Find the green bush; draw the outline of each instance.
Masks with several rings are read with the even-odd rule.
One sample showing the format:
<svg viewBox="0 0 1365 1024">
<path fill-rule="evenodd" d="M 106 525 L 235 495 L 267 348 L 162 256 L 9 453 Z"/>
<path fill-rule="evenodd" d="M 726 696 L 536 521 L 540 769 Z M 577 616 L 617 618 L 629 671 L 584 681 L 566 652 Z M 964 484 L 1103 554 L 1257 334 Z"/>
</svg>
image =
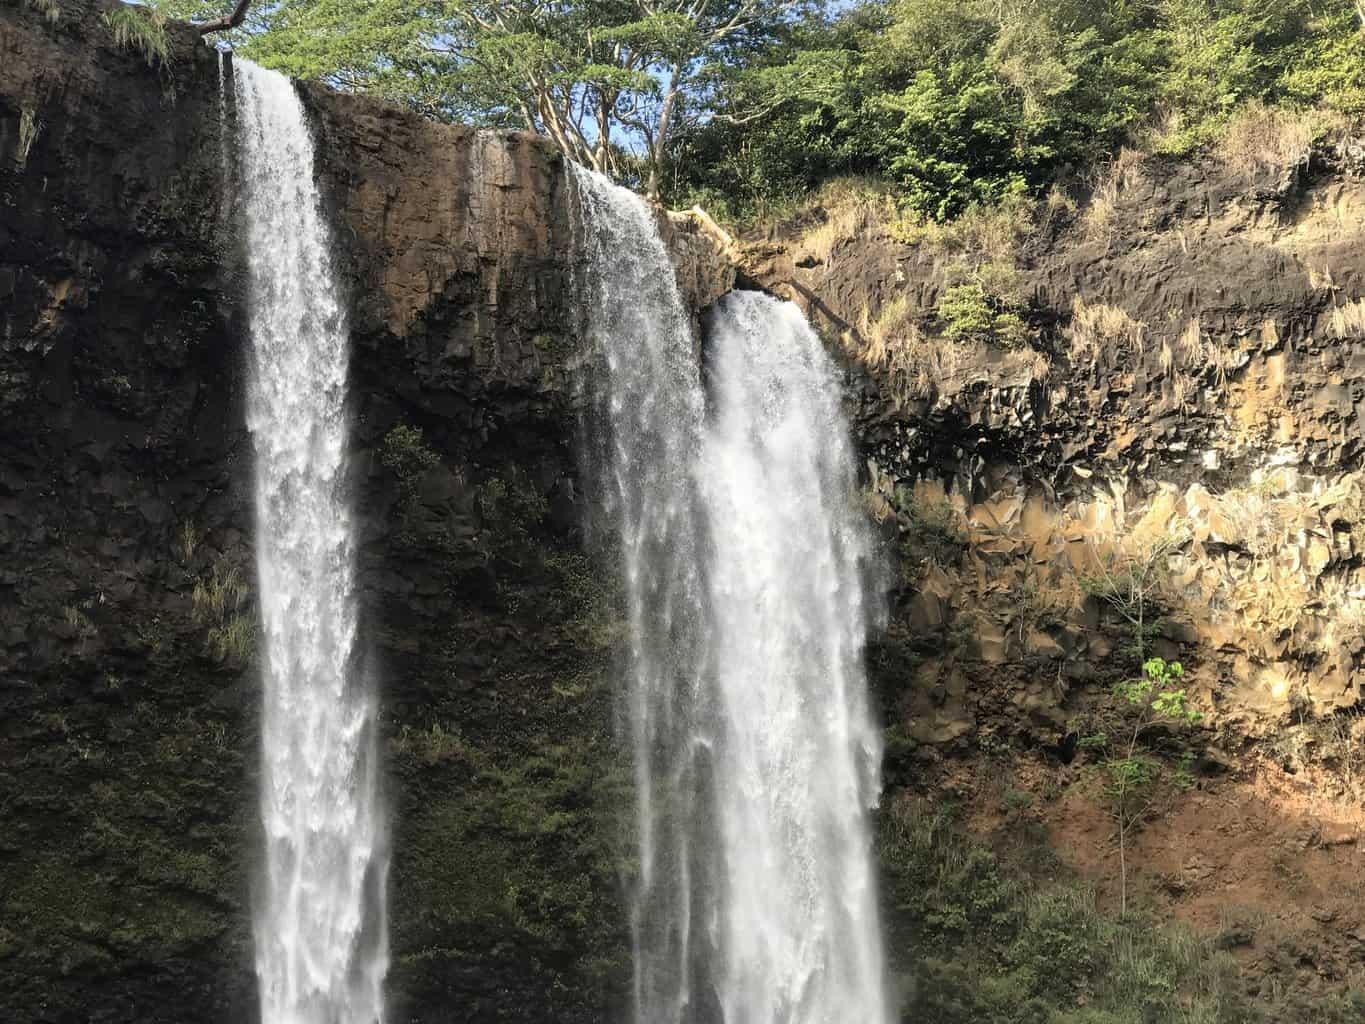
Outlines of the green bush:
<svg viewBox="0 0 1365 1024">
<path fill-rule="evenodd" d="M 882 865 L 893 968 L 908 979 L 908 1001 L 902 1008 L 902 1020 L 955 1024 L 1237 1024 L 1265 1019 L 1306 1020 L 1310 1017 L 1263 1017 L 1241 992 L 1234 959 L 1183 927 L 1160 923 L 1139 914 L 1117 919 L 1101 912 L 1093 890 L 1076 882 L 1007 868 L 1000 857 L 961 828 L 952 807 L 915 804 L 901 800 L 881 812 L 876 847 Z M 1019 850 L 1020 863 L 1042 863 L 1037 851 Z M 1011 829 L 1017 843 L 1037 842 L 1036 837 Z"/>
<path fill-rule="evenodd" d="M 391 429 L 383 440 L 379 453 L 381 463 L 397 476 L 404 502 L 410 502 L 415 499 L 422 476 L 429 470 L 440 463 L 439 456 L 425 445 L 422 428 L 400 423 Z"/>
<path fill-rule="evenodd" d="M 858 174 L 884 178 L 895 186 L 902 206 L 937 220 L 952 219 L 974 203 L 989 206 L 1023 195 L 1039 195 L 1056 178 L 1101 161 L 1135 137 L 1151 135 L 1156 149 L 1180 153 L 1213 142 L 1239 108 L 1251 100 L 1295 108 L 1323 106 L 1354 115 L 1365 111 L 1365 40 L 1353 0 L 1159 0 L 1141 5 L 1118 0 L 1029 0 L 1005 5 L 989 0 L 891 0 L 858 4 L 829 22 L 801 22 L 777 45 L 736 63 L 729 80 L 718 89 L 738 106 L 773 105 L 772 115 L 742 123 L 714 118 L 684 141 L 677 154 L 676 196 L 724 196 L 732 210 L 753 209 L 814 188 L 835 175 Z"/>
</svg>

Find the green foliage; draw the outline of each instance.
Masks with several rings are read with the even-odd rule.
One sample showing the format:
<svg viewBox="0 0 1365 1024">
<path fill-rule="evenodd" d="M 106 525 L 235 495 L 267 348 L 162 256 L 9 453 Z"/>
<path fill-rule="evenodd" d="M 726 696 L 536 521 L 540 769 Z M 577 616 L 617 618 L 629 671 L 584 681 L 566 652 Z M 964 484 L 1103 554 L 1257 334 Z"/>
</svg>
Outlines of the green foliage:
<svg viewBox="0 0 1365 1024">
<path fill-rule="evenodd" d="M 206 628 L 206 650 L 215 661 L 222 662 L 232 659 L 241 662 L 249 662 L 255 652 L 256 628 L 254 617 L 246 606 L 250 596 L 250 589 L 239 568 L 220 556 L 213 564 L 208 574 L 197 577 L 192 593 L 192 615 L 195 622 Z"/>
<path fill-rule="evenodd" d="M 425 445 L 421 428 L 399 423 L 387 433 L 381 445 L 379 455 L 381 464 L 394 473 L 399 481 L 402 500 L 407 503 L 415 500 L 422 476 L 440 462 L 439 456 Z"/>
<path fill-rule="evenodd" d="M 375 93 L 443 119 L 540 131 L 570 157 L 628 182 L 662 186 L 675 206 L 700 201 L 729 216 L 775 208 L 839 175 L 869 175 L 892 183 L 901 207 L 937 221 L 1040 193 L 1056 178 L 1109 157 L 1124 143 L 1145 136 L 1161 151 L 1184 152 L 1215 140 L 1242 106 L 1256 100 L 1297 110 L 1320 106 L 1351 114 L 1365 113 L 1365 37 L 1354 0 L 1157 0 L 1139 4 L 1121 0 L 862 0 L 851 5 L 815 0 L 718 0 L 707 4 L 580 0 L 550 5 L 534 0 L 461 0 L 435 5 L 399 0 L 280 0 L 255 6 L 231 40 L 255 61 L 293 75 Z M 222 14 L 228 0 L 153 0 L 159 12 L 202 19 Z"/>
<path fill-rule="evenodd" d="M 121 4 L 102 14 L 102 21 L 111 32 L 115 43 L 119 47 L 140 54 L 149 67 L 168 68 L 171 62 L 170 40 L 164 17 L 160 12 L 140 6 Z"/>
<path fill-rule="evenodd" d="M 548 503 L 540 491 L 525 474 L 514 468 L 504 477 L 491 477 L 480 486 L 478 492 L 479 509 L 486 522 L 495 523 L 501 532 L 514 539 L 526 539 L 533 528 L 542 521 L 548 511 Z"/>
<path fill-rule="evenodd" d="M 904 567 L 916 571 L 925 564 L 933 564 L 945 567 L 956 564 L 969 540 L 957 513 L 948 501 L 922 501 L 908 488 L 897 486 L 892 504 L 896 514 L 900 535 L 901 562 Z"/>
<path fill-rule="evenodd" d="M 944 333 L 950 340 L 959 341 L 975 338 L 987 340 L 994 334 L 996 316 L 985 290 L 979 283 L 966 283 L 946 288 L 937 303 L 936 314 L 942 324 Z"/>
<path fill-rule="evenodd" d="M 953 1024 L 1237 1024 L 1256 1019 L 1240 992 L 1235 961 L 1212 942 L 1198 939 L 1187 930 L 1140 917 L 1113 918 L 1101 912 L 1092 890 L 1068 880 L 1015 872 L 998 854 L 966 834 L 950 808 L 896 803 L 881 815 L 876 847 L 883 866 L 893 955 L 914 957 L 892 965 L 908 978 L 910 997 L 903 1019 Z M 1023 831 L 1010 826 L 1019 863 L 1040 863 Z"/>
<path fill-rule="evenodd" d="M 1084 737 L 1078 745 L 1087 750 L 1102 752 L 1098 768 L 1101 780 L 1100 792 L 1117 826 L 1121 912 L 1127 913 L 1127 845 L 1130 834 L 1144 822 L 1165 783 L 1182 790 L 1189 785 L 1191 759 L 1186 750 L 1174 768 L 1169 768 L 1164 759 L 1140 745 L 1144 733 L 1160 724 L 1176 730 L 1197 724 L 1203 715 L 1189 705 L 1186 690 L 1178 685 L 1184 676 L 1183 664 L 1152 657 L 1144 663 L 1142 676 L 1114 684 L 1112 706 L 1101 716 L 1105 723 L 1103 731 Z"/>
<path fill-rule="evenodd" d="M 773 104 L 772 115 L 750 124 L 715 118 L 683 142 L 680 193 L 726 196 L 741 210 L 809 189 L 832 176 L 853 173 L 881 176 L 896 184 L 901 205 L 940 221 L 954 217 L 974 203 L 988 205 L 1042 190 L 1061 173 L 1098 162 L 1134 136 L 1152 135 L 1155 148 L 1178 153 L 1214 141 L 1242 105 L 1254 100 L 1294 107 L 1325 106 L 1348 113 L 1365 111 L 1365 36 L 1351 0 L 1312 4 L 1307 0 L 1158 0 L 1149 4 L 1071 0 L 893 0 L 857 5 L 832 22 L 807 22 L 729 73 L 720 94 L 740 96 L 748 107 Z"/>
<path fill-rule="evenodd" d="M 711 80 L 728 60 L 759 44 L 807 2 L 787 0 L 713 0 L 707 3 L 646 3 L 594 0 L 547 4 L 540 0 L 462 0 L 425 4 L 402 0 L 280 0 L 258 7 L 238 41 L 253 60 L 296 77 L 325 79 L 343 87 L 383 95 L 439 118 L 539 131 L 574 160 L 624 179 L 657 181 L 668 144 L 679 130 L 701 116 Z M 159 0 L 160 7 L 179 16 L 204 17 L 221 12 L 222 4 L 204 0 Z"/>
</svg>

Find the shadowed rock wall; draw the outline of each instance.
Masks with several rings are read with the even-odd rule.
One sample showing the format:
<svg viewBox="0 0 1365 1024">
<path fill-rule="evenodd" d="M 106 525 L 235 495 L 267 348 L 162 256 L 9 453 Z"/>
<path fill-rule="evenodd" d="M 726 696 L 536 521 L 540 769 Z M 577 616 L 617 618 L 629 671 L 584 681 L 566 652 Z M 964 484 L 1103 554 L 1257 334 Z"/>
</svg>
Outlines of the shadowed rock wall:
<svg viewBox="0 0 1365 1024">
<path fill-rule="evenodd" d="M 53 23 L 24 3 L 7 0 L 0 8 L 0 874 L 0 1017 L 17 1021 L 241 1022 L 255 1015 L 248 905 L 255 852 L 256 658 L 249 449 L 241 412 L 247 323 L 233 201 L 233 104 L 216 56 L 189 29 L 172 25 L 173 60 L 157 68 L 113 46 L 96 2 L 65 2 Z M 359 516 L 365 669 L 380 675 L 394 827 L 391 989 L 394 1021 L 465 1020 L 596 1021 L 619 999 L 629 974 L 615 847 L 628 778 L 614 756 L 608 671 L 619 634 L 612 576 L 587 554 L 578 459 L 580 348 L 573 294 L 573 226 L 560 158 L 534 136 L 441 126 L 380 104 L 307 86 L 340 266 L 352 298 L 354 469 Z M 686 227 L 669 230 L 684 287 L 699 309 L 729 286 L 726 267 Z"/>
</svg>

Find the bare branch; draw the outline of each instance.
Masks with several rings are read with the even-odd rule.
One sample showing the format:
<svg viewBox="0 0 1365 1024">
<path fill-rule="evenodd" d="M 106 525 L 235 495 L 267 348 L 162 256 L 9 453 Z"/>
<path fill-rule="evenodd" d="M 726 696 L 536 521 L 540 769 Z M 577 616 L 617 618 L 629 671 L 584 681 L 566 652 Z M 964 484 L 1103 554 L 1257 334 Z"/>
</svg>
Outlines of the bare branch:
<svg viewBox="0 0 1365 1024">
<path fill-rule="evenodd" d="M 251 4 L 251 0 L 240 0 L 230 14 L 198 25 L 198 31 L 201 36 L 213 33 L 237 28 L 242 24 Z"/>
</svg>

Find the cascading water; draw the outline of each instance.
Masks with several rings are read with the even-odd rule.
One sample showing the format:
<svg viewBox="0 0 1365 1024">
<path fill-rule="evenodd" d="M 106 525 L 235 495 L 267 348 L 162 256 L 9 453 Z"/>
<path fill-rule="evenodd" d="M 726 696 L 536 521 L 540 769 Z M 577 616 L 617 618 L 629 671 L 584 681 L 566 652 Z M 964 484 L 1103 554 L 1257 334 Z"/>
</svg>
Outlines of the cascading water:
<svg viewBox="0 0 1365 1024">
<path fill-rule="evenodd" d="M 313 176 L 313 146 L 301 103 L 288 79 L 238 60 L 233 73 L 240 142 L 241 200 L 248 256 L 251 348 L 247 418 L 254 446 L 259 591 L 264 631 L 261 800 L 265 861 L 254 922 L 262 1024 L 373 1024 L 382 1020 L 382 985 L 388 959 L 383 907 L 387 861 L 378 795 L 374 692 L 357 669 L 353 526 L 346 481 L 348 328 L 329 254 L 330 241 Z"/>
<path fill-rule="evenodd" d="M 709 601 L 720 723 L 715 785 L 724 879 L 717 925 L 723 958 L 716 980 L 725 1022 L 885 1022 L 882 958 L 866 810 L 877 792 L 881 747 L 867 707 L 863 657 L 867 623 L 862 576 L 870 555 L 834 367 L 820 341 L 794 306 L 756 293 L 734 293 L 715 310 L 708 348 L 712 409 L 700 471 L 711 536 Z"/>
<path fill-rule="evenodd" d="M 639 862 L 632 886 L 636 1020 L 656 1024 L 689 1019 L 691 979 L 697 962 L 692 930 L 695 896 L 707 850 L 690 825 L 701 816 L 709 743 L 705 711 L 702 555 L 693 472 L 704 412 L 704 400 L 688 321 L 668 256 L 648 208 L 637 196 L 571 164 L 583 235 L 587 327 L 607 363 L 597 431 L 605 442 L 598 467 L 601 497 L 620 534 L 629 634 L 625 718 L 634 750 Z"/>
<path fill-rule="evenodd" d="M 710 418 L 693 339 L 668 257 L 647 206 L 635 195 L 575 168 L 585 252 L 589 334 L 606 359 L 601 430 L 606 434 L 600 489 L 621 536 L 631 643 L 624 700 L 636 764 L 639 865 L 632 882 L 636 1021 L 746 1024 L 884 1024 L 888 1020 L 867 813 L 877 794 L 880 744 L 867 707 L 863 657 L 867 612 L 861 580 L 869 544 L 856 505 L 855 477 L 834 367 L 795 307 L 758 295 L 731 295 L 715 311 L 709 348 Z"/>
</svg>

